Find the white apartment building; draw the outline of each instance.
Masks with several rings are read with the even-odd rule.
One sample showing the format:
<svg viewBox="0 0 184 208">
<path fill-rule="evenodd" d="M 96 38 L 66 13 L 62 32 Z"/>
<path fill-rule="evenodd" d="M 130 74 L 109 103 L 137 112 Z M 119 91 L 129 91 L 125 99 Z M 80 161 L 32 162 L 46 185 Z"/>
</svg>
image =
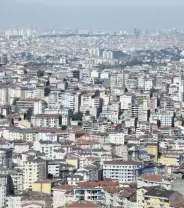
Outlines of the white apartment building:
<svg viewBox="0 0 184 208">
<path fill-rule="evenodd" d="M 50 108 L 46 108 L 44 112 L 44 114 L 61 114 L 61 109 L 58 105 L 58 107 L 51 108 L 50 106 Z"/>
<path fill-rule="evenodd" d="M 53 188 L 53 208 L 57 208 L 60 207 L 65 206 L 65 204 L 75 200 L 74 197 L 66 197 L 66 193 L 70 190 L 72 190 L 72 186 L 70 185 L 65 185 L 61 186 L 58 186 Z"/>
<path fill-rule="evenodd" d="M 37 87 L 35 90 L 35 94 L 36 98 L 38 98 L 43 100 L 45 96 L 44 95 L 44 87 Z"/>
<path fill-rule="evenodd" d="M 169 113 L 165 112 L 160 112 L 162 113 L 155 113 L 150 115 L 150 123 L 151 123 L 157 124 L 157 120 L 158 122 L 159 120 L 162 127 L 165 126 L 171 127 L 173 118 L 173 115 Z"/>
<path fill-rule="evenodd" d="M 132 98 L 132 96 L 130 95 L 121 95 L 120 98 L 121 105 L 121 109 L 126 110 L 131 108 Z"/>
<path fill-rule="evenodd" d="M 68 152 L 64 149 L 59 149 L 57 150 L 58 149 L 54 150 L 54 158 L 56 159 L 63 160 L 65 157 L 67 153 Z"/>
<path fill-rule="evenodd" d="M 0 148 L 0 166 L 2 166 L 8 168 L 12 168 L 12 149 L 6 149 Z"/>
<path fill-rule="evenodd" d="M 72 110 L 71 110 L 67 108 L 62 108 L 64 109 L 61 109 L 60 113 L 62 117 L 62 125 L 64 125 L 68 126 L 70 122 L 70 119 L 72 114 Z"/>
<path fill-rule="evenodd" d="M 28 152 L 30 148 L 30 145 L 26 142 L 27 143 L 23 143 L 17 142 L 19 143 L 14 143 L 14 151 L 15 153 L 19 153 L 20 154 L 21 153 Z"/>
<path fill-rule="evenodd" d="M 23 178 L 23 171 L 21 170 L 11 170 L 10 172 L 13 183 L 14 191 L 15 193 L 19 193 L 23 191 L 23 181 L 24 183 Z"/>
<path fill-rule="evenodd" d="M 84 108 L 89 109 L 92 104 L 92 96 L 94 95 L 87 93 L 89 94 L 85 94 L 81 95 L 81 108 Z"/>
<path fill-rule="evenodd" d="M 100 50 L 97 48 L 92 48 L 88 50 L 88 51 L 91 56 L 98 57 L 100 56 Z"/>
<path fill-rule="evenodd" d="M 42 100 L 34 98 L 28 98 L 26 99 L 21 99 L 18 101 L 17 102 L 17 106 L 19 110 L 20 111 L 24 113 L 25 112 L 30 108 L 34 109 L 33 110 L 33 114 L 35 115 L 38 114 L 42 114 L 44 111 L 46 107 L 46 102 Z"/>
<path fill-rule="evenodd" d="M 34 128 L 35 127 L 50 128 L 60 128 L 60 122 L 59 124 L 60 116 L 57 114 L 37 114 L 39 115 L 35 115 L 31 117 L 31 122 Z"/>
<path fill-rule="evenodd" d="M 95 70 L 92 70 L 91 73 L 91 77 L 94 78 L 99 78 L 99 71 Z"/>
<path fill-rule="evenodd" d="M 49 141 L 56 142 L 58 139 L 57 133 L 55 132 L 48 131 L 44 130 L 42 130 L 38 132 L 37 141 L 41 141 L 39 140 L 45 141 Z"/>
<path fill-rule="evenodd" d="M 109 132 L 109 142 L 113 144 L 123 144 L 123 146 L 125 142 L 124 137 L 124 133 L 123 132 L 119 132 L 115 131 L 113 132 Z"/>
<path fill-rule="evenodd" d="M 21 204 L 21 200 L 22 196 L 16 195 L 18 196 L 14 195 L 16 196 L 7 196 L 6 201 L 6 208 L 16 208 L 14 207 L 18 208 L 22 208 Z"/>
<path fill-rule="evenodd" d="M 104 105 L 102 108 L 102 113 L 100 115 L 103 117 L 105 117 L 115 123 L 118 123 L 119 121 L 120 104 L 121 103 L 115 102 L 113 102 L 108 105 Z"/>
<path fill-rule="evenodd" d="M 50 162 L 48 164 L 48 173 L 53 175 L 53 177 L 58 177 L 59 179 L 60 175 L 60 164 L 58 163 L 52 162 L 54 163 Z"/>
<path fill-rule="evenodd" d="M 57 84 L 57 88 L 61 90 L 66 90 L 68 86 L 68 83 L 64 81 L 59 82 Z"/>
<path fill-rule="evenodd" d="M 21 88 L 17 86 L 13 86 L 15 87 L 9 87 L 8 92 L 8 101 L 11 106 L 15 98 L 20 98 L 21 96 Z"/>
<path fill-rule="evenodd" d="M 74 109 L 75 101 L 75 95 L 74 93 L 66 92 L 64 93 L 62 93 L 58 95 L 58 104 L 62 105 L 64 108 L 68 108 L 73 110 Z"/>
<path fill-rule="evenodd" d="M 106 51 L 106 49 L 103 53 L 103 58 L 106 59 L 113 59 L 113 52 L 111 51 Z"/>
<path fill-rule="evenodd" d="M 58 95 L 59 97 L 58 93 L 54 92 L 51 92 L 47 98 L 47 101 L 48 107 L 52 108 L 56 108 L 54 107 L 58 106 L 59 102 L 58 104 Z"/>
<path fill-rule="evenodd" d="M 94 94 L 84 94 L 82 95 L 81 96 L 81 103 L 80 110 L 81 112 L 85 112 L 91 108 L 97 108 L 97 109 L 101 107 L 102 103 L 102 99 L 100 97 L 96 97 Z"/>
<path fill-rule="evenodd" d="M 23 175 L 24 181 L 23 186 L 24 184 L 24 190 L 30 189 L 31 188 L 33 183 L 36 181 L 43 179 L 44 179 L 46 173 L 45 172 L 45 164 L 42 160 L 33 158 L 31 159 L 29 159 L 23 163 Z"/>
<path fill-rule="evenodd" d="M 103 71 L 100 73 L 100 78 L 103 79 L 109 79 L 109 72 Z"/>
<path fill-rule="evenodd" d="M 145 80 L 144 76 L 138 76 L 138 80 L 137 78 L 138 82 L 138 87 L 141 88 L 145 88 Z"/>
<path fill-rule="evenodd" d="M 6 202 L 6 186 L 2 184 L 0 184 L 0 207 L 4 207 Z"/>
<path fill-rule="evenodd" d="M 122 145 L 121 143 L 120 145 L 116 145 L 115 147 L 115 151 L 116 155 L 120 157 L 124 160 L 128 160 L 128 149 L 127 145 Z"/>
<path fill-rule="evenodd" d="M 124 78 L 123 73 L 114 73 L 110 75 L 110 84 L 111 88 L 122 87 L 123 87 L 124 83 Z"/>
<path fill-rule="evenodd" d="M 135 161 L 130 161 L 132 160 L 127 161 L 117 160 L 113 160 L 111 161 L 104 161 L 103 166 L 103 175 L 104 179 L 110 179 L 115 180 L 121 182 L 135 182 L 137 179 L 139 175 L 139 172 L 142 166 L 142 163 Z"/>
<path fill-rule="evenodd" d="M 145 79 L 145 85 L 144 89 L 146 90 L 150 90 L 153 86 L 153 81 L 150 77 L 150 79 Z"/>
<path fill-rule="evenodd" d="M 128 84 L 129 79 L 128 81 L 129 76 L 129 72 L 125 71 L 127 72 L 122 73 L 124 74 L 124 85 L 127 86 Z"/>
<path fill-rule="evenodd" d="M 74 95 L 74 113 L 78 113 L 80 111 L 81 99 L 81 94 L 82 93 L 78 92 Z"/>
<path fill-rule="evenodd" d="M 70 121 L 68 116 L 67 115 L 63 115 L 62 118 L 62 125 L 67 126 L 68 126 Z"/>
<path fill-rule="evenodd" d="M 56 142 L 46 141 L 41 140 L 39 141 L 35 141 L 33 147 L 33 149 L 40 152 L 45 154 L 45 159 L 49 159 L 53 160 L 55 159 L 54 157 L 55 155 L 54 150 L 57 150 L 62 146 Z"/>
<path fill-rule="evenodd" d="M 173 118 L 172 115 L 166 113 L 166 114 L 159 115 L 159 117 L 158 117 L 160 121 L 162 127 L 163 126 L 170 126 L 171 128 Z"/>
<path fill-rule="evenodd" d="M 33 110 L 34 114 L 34 115 L 41 114 L 43 114 L 46 108 L 46 102 L 42 100 L 40 100 L 35 102 L 34 103 L 34 108 L 33 106 L 34 112 Z"/>
<path fill-rule="evenodd" d="M 162 186 L 160 187 L 164 188 L 168 190 L 171 190 L 172 189 L 172 185 L 174 181 L 175 180 L 171 180 L 171 178 L 167 178 L 163 176 L 157 175 L 145 175 L 137 179 L 137 184 L 138 188 L 146 187 L 155 186 Z"/>
<path fill-rule="evenodd" d="M 137 78 L 128 78 L 126 86 L 128 89 L 134 89 L 138 86 L 138 82 Z"/>
<path fill-rule="evenodd" d="M 25 88 L 21 88 L 21 98 L 26 98 L 24 99 L 31 98 L 38 98 L 37 95 L 37 91 L 35 87 L 23 87 Z"/>
<path fill-rule="evenodd" d="M 0 87 L 0 105 L 4 105 L 8 104 L 8 88 L 6 87 Z"/>
</svg>

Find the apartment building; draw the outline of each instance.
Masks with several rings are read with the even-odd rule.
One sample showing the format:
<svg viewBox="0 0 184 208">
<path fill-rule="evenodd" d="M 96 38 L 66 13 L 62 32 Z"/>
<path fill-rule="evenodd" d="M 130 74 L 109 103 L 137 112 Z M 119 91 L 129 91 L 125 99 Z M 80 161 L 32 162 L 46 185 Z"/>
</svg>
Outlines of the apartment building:
<svg viewBox="0 0 184 208">
<path fill-rule="evenodd" d="M 160 125 L 159 123 L 159 125 L 162 127 L 171 127 L 173 123 L 173 114 L 166 112 L 163 112 L 159 113 L 152 113 L 150 117 L 150 123 L 157 124 L 159 120 Z"/>
<path fill-rule="evenodd" d="M 6 202 L 6 186 L 4 184 L 0 184 L 0 207 L 4 207 Z"/>
<path fill-rule="evenodd" d="M 1 167 L 12 168 L 12 149 L 6 149 L 0 148 L 0 167 L 3 166 Z"/>
<path fill-rule="evenodd" d="M 147 143 L 146 146 L 146 150 L 148 154 L 154 155 L 156 163 L 158 161 L 159 151 L 159 145 L 156 141 L 155 143 Z"/>
<path fill-rule="evenodd" d="M 112 181 L 104 180 L 106 181 L 95 181 L 79 182 L 79 183 L 75 188 L 74 186 L 74 191 L 75 199 L 78 201 L 90 201 L 103 202 L 103 192 L 105 187 L 109 186 L 113 187 L 117 186 L 117 183 Z"/>
<path fill-rule="evenodd" d="M 81 97 L 81 103 L 80 110 L 81 112 L 85 112 L 91 108 L 100 108 L 102 104 L 101 99 L 100 97 L 96 97 L 95 94 L 91 93 L 87 93 L 89 94 L 82 94 Z"/>
<path fill-rule="evenodd" d="M 122 87 L 124 86 L 124 78 L 123 73 L 112 73 L 110 76 L 110 84 L 111 88 Z"/>
<path fill-rule="evenodd" d="M 0 88 L 0 105 L 7 105 L 8 103 L 8 87 L 4 86 L 6 85 L 1 85 Z"/>
<path fill-rule="evenodd" d="M 35 86 L 29 85 L 30 86 L 25 86 L 21 87 L 21 98 L 25 99 L 30 98 L 38 98 L 37 95 L 37 91 Z"/>
<path fill-rule="evenodd" d="M 121 95 L 120 98 L 121 108 L 122 110 L 126 110 L 131 108 L 132 100 L 132 96 L 130 95 Z"/>
<path fill-rule="evenodd" d="M 74 199 L 72 196 L 69 200 L 68 200 L 66 196 L 67 192 L 73 191 L 73 186 L 69 185 L 65 184 L 67 185 L 55 186 L 53 189 L 53 208 L 57 208 L 63 206 L 67 203 L 69 203 L 75 200 Z"/>
<path fill-rule="evenodd" d="M 56 142 L 49 141 L 45 141 L 41 140 L 39 141 L 35 141 L 33 147 L 34 150 L 39 151 L 40 151 L 40 152 L 45 154 L 45 159 L 50 159 L 54 160 L 55 158 L 55 150 L 57 150 L 62 146 Z"/>
<path fill-rule="evenodd" d="M 12 169 L 14 170 L 9 170 L 9 174 L 11 175 L 11 179 L 13 183 L 13 189 L 15 194 L 17 194 L 22 193 L 23 189 L 23 181 L 24 183 L 23 176 L 23 171 L 19 169 Z"/>
<path fill-rule="evenodd" d="M 12 105 L 15 98 L 21 98 L 21 87 L 17 85 L 12 85 L 14 86 L 10 86 L 8 90 L 8 102 L 11 106 Z"/>
<path fill-rule="evenodd" d="M 32 185 L 32 191 L 40 193 L 48 194 L 51 195 L 52 193 L 52 188 L 58 184 L 56 180 L 52 180 L 47 179 L 43 180 L 35 181 Z"/>
<path fill-rule="evenodd" d="M 143 187 L 137 190 L 137 207 L 140 208 L 150 208 L 148 207 L 158 208 L 165 207 L 163 208 L 176 207 L 183 207 L 183 195 L 176 191 L 171 190 L 167 190 L 163 188 L 157 187 Z M 182 206 L 177 206 L 180 204 Z"/>
<path fill-rule="evenodd" d="M 22 206 L 21 200 L 22 196 L 20 195 L 15 195 L 11 196 L 7 196 L 6 199 L 6 208 L 14 208 L 14 207 L 18 208 L 22 208 L 21 204 Z"/>
<path fill-rule="evenodd" d="M 116 131 L 112 131 L 110 132 L 109 133 L 109 142 L 113 144 L 123 144 L 123 146 L 125 142 L 124 138 L 124 134 L 125 133 Z"/>
<path fill-rule="evenodd" d="M 119 121 L 120 107 L 120 103 L 118 102 L 112 102 L 108 104 L 103 106 L 102 109 L 102 111 L 100 115 L 101 117 L 105 117 L 115 123 L 118 123 Z"/>
<path fill-rule="evenodd" d="M 33 126 L 34 127 L 50 128 L 60 128 L 60 115 L 56 114 L 38 114 L 31 117 L 31 123 Z"/>
<path fill-rule="evenodd" d="M 58 104 L 62 105 L 64 108 L 68 108 L 74 110 L 75 102 L 75 93 L 69 92 L 65 92 L 58 95 Z"/>
<path fill-rule="evenodd" d="M 137 179 L 137 184 L 138 188 L 145 187 L 155 186 L 159 186 L 168 190 L 170 190 L 172 187 L 173 181 L 174 183 L 174 178 L 166 177 L 167 176 L 155 175 L 149 175 L 147 174 Z"/>
<path fill-rule="evenodd" d="M 13 141 L 18 141 L 16 140 L 20 141 L 21 140 L 29 142 L 35 141 L 37 137 L 38 132 L 37 130 L 29 129 L 10 129 L 9 131 L 5 132 L 3 136 L 8 140 Z"/>
<path fill-rule="evenodd" d="M 141 172 L 142 163 L 140 162 L 133 161 L 129 160 L 127 161 L 117 160 L 114 160 L 110 161 L 104 161 L 103 166 L 103 175 L 104 179 L 110 179 L 122 182 L 135 182 L 139 176 Z"/>
<path fill-rule="evenodd" d="M 164 152 L 160 157 L 158 160 L 158 162 L 164 165 L 169 166 L 173 166 L 171 165 L 177 166 L 181 165 L 184 161 L 184 154 L 182 153 L 177 152 L 179 151 L 167 151 L 169 152 Z"/>
<path fill-rule="evenodd" d="M 127 208 L 136 207 L 136 190 L 131 188 L 131 187 L 127 185 L 126 187 L 119 187 L 121 186 L 115 187 L 110 187 L 104 188 L 104 204 L 108 207 L 125 207 Z"/>
<path fill-rule="evenodd" d="M 145 80 L 145 84 L 144 89 L 146 90 L 150 90 L 153 86 L 153 79 L 152 78 L 148 78 L 146 79 Z"/>
<path fill-rule="evenodd" d="M 45 161 L 31 157 L 26 161 L 24 161 L 23 166 L 23 171 L 24 185 L 23 189 L 25 190 L 30 189 L 32 188 L 32 184 L 36 181 L 43 179 L 44 179 L 47 174 L 46 169 L 46 165 Z"/>
<path fill-rule="evenodd" d="M 29 98 L 25 99 L 21 99 L 18 101 L 17 102 L 17 106 L 19 111 L 24 113 L 30 108 L 34 109 L 33 110 L 33 114 L 35 114 L 33 115 L 40 114 L 44 113 L 45 108 L 46 110 L 46 106 L 47 106 L 45 101 L 39 99 L 33 98 Z"/>
</svg>

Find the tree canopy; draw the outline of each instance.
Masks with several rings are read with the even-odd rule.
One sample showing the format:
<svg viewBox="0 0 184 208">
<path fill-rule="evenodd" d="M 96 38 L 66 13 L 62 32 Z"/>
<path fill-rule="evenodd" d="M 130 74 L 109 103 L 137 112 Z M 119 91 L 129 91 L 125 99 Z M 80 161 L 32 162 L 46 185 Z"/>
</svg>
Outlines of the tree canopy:
<svg viewBox="0 0 184 208">
<path fill-rule="evenodd" d="M 16 98 L 18 97 L 14 98 L 12 105 L 16 106 L 17 102 L 18 100 L 19 102 L 20 98 Z"/>
<path fill-rule="evenodd" d="M 44 96 L 49 96 L 50 92 L 50 88 L 48 87 L 47 86 L 44 90 Z"/>
<path fill-rule="evenodd" d="M 42 70 L 38 70 L 37 72 L 37 76 L 40 77 L 42 77 L 44 75 L 44 71 Z"/>
</svg>

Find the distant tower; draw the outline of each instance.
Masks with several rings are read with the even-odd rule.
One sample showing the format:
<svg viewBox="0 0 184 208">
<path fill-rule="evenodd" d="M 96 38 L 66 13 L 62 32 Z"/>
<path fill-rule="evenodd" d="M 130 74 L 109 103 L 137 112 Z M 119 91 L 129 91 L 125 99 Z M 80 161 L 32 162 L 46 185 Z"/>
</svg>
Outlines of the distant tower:
<svg viewBox="0 0 184 208">
<path fill-rule="evenodd" d="M 134 28 L 134 36 L 138 37 L 139 35 L 140 37 L 141 32 L 138 28 Z"/>
</svg>

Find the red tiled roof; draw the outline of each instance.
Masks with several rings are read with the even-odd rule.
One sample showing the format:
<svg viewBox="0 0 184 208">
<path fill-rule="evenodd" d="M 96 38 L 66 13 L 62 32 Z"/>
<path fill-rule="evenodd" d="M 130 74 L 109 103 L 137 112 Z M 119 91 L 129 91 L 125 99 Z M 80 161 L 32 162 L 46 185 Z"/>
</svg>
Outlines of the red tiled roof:
<svg viewBox="0 0 184 208">
<path fill-rule="evenodd" d="M 36 205 L 42 207 L 43 207 L 43 204 L 38 203 L 34 202 L 31 203 L 23 204 L 22 207 L 32 205 Z"/>
<path fill-rule="evenodd" d="M 78 202 L 74 202 L 70 204 L 66 205 L 65 204 L 65 208 L 101 208 L 101 205 L 93 203 L 94 202 L 86 201 L 76 201 Z"/>
<path fill-rule="evenodd" d="M 58 181 L 54 180 L 42 180 L 38 181 L 33 182 L 35 183 L 56 183 Z"/>
<path fill-rule="evenodd" d="M 119 184 L 118 183 L 110 180 L 106 181 L 94 181 L 80 182 L 78 185 L 78 187 L 82 187 L 80 188 L 85 187 L 109 187 L 107 186 L 111 187 L 115 187 Z"/>
<path fill-rule="evenodd" d="M 184 206 L 184 202 L 178 202 L 174 204 L 169 205 L 175 208 L 183 208 Z"/>
<path fill-rule="evenodd" d="M 67 185 L 56 186 L 52 189 L 59 190 L 66 190 L 67 191 L 73 189 L 73 186 L 71 185 L 65 184 Z"/>
<path fill-rule="evenodd" d="M 158 182 L 162 182 L 163 178 L 162 176 L 156 175 L 144 175 L 142 178 L 145 180 Z"/>
</svg>

